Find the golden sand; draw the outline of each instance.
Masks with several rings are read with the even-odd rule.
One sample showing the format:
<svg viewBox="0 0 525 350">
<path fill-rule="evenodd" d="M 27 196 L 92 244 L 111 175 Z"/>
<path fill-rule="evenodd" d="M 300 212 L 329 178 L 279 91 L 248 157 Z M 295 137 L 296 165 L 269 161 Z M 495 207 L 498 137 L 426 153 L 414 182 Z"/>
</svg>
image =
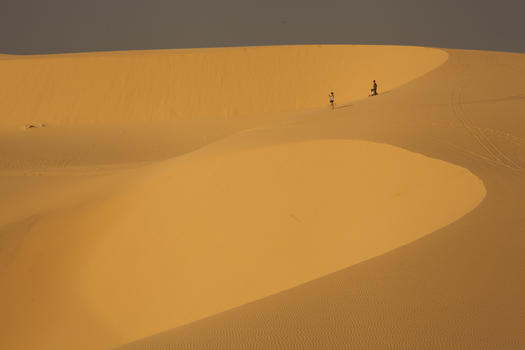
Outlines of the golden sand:
<svg viewBox="0 0 525 350">
<path fill-rule="evenodd" d="M 515 296 L 524 283 L 511 278 L 504 289 L 491 287 L 489 268 L 505 267 L 512 277 L 519 265 L 515 252 L 523 205 L 516 194 L 523 190 L 524 128 L 515 118 L 524 108 L 517 81 L 506 85 L 511 74 L 525 74 L 525 57 L 520 55 L 399 47 L 341 46 L 298 46 L 62 55 L 24 58 L 8 57 L 0 62 L 0 70 L 6 77 L 0 87 L 0 194 L 0 281 L 0 306 L 6 311 L 0 325 L 0 347 L 12 349 L 109 349 L 174 328 L 165 334 L 131 344 L 128 348 L 160 348 L 175 344 L 206 348 L 282 348 L 377 347 L 387 343 L 402 348 L 422 348 L 430 338 L 447 347 L 466 344 L 474 349 L 480 338 L 487 344 L 519 341 L 515 316 L 506 312 L 507 324 L 489 337 L 479 338 L 498 313 L 522 305 Z M 374 78 L 380 82 L 380 96 L 362 100 Z M 504 241 L 491 237 L 500 218 L 505 217 Z M 449 316 L 472 331 L 459 340 Z M 328 92 L 334 90 L 339 107 L 334 112 L 327 107 Z M 224 311 L 218 315 L 180 328 L 175 328 Z M 475 310 L 491 310 L 490 317 Z"/>
</svg>

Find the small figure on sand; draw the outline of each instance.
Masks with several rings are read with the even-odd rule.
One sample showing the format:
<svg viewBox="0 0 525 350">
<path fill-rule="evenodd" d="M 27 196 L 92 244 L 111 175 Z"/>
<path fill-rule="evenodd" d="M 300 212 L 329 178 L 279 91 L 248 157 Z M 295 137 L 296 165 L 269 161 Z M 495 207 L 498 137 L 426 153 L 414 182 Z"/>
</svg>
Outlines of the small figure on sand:
<svg viewBox="0 0 525 350">
<path fill-rule="evenodd" d="M 373 86 L 371 90 L 372 94 L 369 96 L 374 96 L 378 95 L 378 94 L 377 90 L 378 86 L 375 80 L 373 80 Z"/>
<path fill-rule="evenodd" d="M 334 92 L 331 92 L 329 95 L 330 100 L 330 104 L 333 110 L 334 108 L 335 110 L 335 97 Z"/>
</svg>

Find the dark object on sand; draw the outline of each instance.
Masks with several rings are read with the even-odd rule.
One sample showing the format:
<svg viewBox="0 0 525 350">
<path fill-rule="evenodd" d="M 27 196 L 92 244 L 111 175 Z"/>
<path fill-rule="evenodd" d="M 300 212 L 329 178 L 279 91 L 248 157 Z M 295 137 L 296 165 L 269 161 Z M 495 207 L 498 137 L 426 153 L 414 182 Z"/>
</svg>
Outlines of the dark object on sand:
<svg viewBox="0 0 525 350">
<path fill-rule="evenodd" d="M 369 96 L 374 96 L 378 95 L 377 88 L 378 88 L 377 84 L 375 80 L 373 80 L 373 88 L 371 90 L 372 94 Z"/>
</svg>

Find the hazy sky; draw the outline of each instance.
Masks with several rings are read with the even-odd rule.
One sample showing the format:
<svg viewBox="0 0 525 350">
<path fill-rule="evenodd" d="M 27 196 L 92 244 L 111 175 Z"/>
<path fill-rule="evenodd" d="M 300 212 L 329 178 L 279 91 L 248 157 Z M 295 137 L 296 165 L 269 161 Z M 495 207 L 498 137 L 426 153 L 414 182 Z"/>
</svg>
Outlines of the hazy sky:
<svg viewBox="0 0 525 350">
<path fill-rule="evenodd" d="M 483 49 L 525 52 L 525 0 L 381 0 L 361 1 L 269 0 L 265 1 L 243 0 L 104 0 L 0 0 L 0 52 L 24 54 L 107 50 L 176 48 L 251 45 L 323 43 L 406 44 L 456 48 Z"/>
</svg>

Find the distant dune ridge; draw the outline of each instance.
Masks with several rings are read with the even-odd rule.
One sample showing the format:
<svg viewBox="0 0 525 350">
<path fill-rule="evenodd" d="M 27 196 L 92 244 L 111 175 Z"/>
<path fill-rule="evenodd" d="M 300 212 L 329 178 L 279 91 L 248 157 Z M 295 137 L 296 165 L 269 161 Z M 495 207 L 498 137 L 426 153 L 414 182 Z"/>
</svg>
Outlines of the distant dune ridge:
<svg viewBox="0 0 525 350">
<path fill-rule="evenodd" d="M 525 59 L 524 55 L 390 46 L 289 46 L 58 55 L 29 57 L 3 56 L 0 60 L 0 194 L 0 310 L 0 349 L 79 349 L 252 348 L 492 348 L 519 349 L 524 345 L 523 322 L 525 283 L 522 275 L 525 216 L 525 124 L 521 118 L 525 109 Z M 367 98 L 372 78 L 378 80 L 380 96 Z M 328 92 L 336 93 L 337 109 L 328 108 Z"/>
</svg>

